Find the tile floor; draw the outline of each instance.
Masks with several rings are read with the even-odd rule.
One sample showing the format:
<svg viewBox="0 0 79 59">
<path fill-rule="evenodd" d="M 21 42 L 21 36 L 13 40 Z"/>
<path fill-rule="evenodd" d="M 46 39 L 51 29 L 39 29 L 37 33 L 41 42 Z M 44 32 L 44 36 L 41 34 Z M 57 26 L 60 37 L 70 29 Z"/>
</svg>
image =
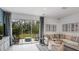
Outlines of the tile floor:
<svg viewBox="0 0 79 59">
<path fill-rule="evenodd" d="M 39 50 L 36 45 L 36 43 L 34 44 L 26 44 L 18 45 L 14 45 L 10 47 L 9 51 L 39 51 Z"/>
<path fill-rule="evenodd" d="M 36 43 L 31 43 L 27 44 L 15 45 L 11 46 L 8 51 L 49 51 L 47 47 L 45 46 L 41 46 L 40 44 Z M 64 49 L 64 51 L 77 51 L 73 49 L 65 46 Z"/>
</svg>

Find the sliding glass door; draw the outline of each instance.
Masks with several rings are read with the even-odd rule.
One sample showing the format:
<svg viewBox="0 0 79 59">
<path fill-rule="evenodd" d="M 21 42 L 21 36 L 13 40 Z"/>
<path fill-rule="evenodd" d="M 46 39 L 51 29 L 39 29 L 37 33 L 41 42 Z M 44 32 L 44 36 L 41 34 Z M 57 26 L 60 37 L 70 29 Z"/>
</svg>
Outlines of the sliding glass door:
<svg viewBox="0 0 79 59">
<path fill-rule="evenodd" d="M 31 38 L 33 42 L 34 41 L 38 41 L 39 31 L 39 21 L 33 20 L 25 20 L 21 19 L 21 20 L 13 22 L 12 26 L 14 39 L 19 42 L 19 39 L 21 42 L 21 40 L 29 41 L 31 40 L 27 40 L 27 39 Z M 26 39 L 26 40 L 25 40 L 25 39 Z"/>
</svg>

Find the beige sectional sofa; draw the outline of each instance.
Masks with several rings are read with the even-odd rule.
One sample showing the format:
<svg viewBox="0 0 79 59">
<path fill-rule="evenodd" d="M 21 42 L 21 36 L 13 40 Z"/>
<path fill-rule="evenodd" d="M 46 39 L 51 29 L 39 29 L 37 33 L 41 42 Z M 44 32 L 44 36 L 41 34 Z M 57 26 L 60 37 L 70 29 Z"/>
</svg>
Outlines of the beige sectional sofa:
<svg viewBox="0 0 79 59">
<path fill-rule="evenodd" d="M 79 50 L 79 37 L 74 36 L 64 35 L 67 36 L 63 39 L 60 40 L 63 40 L 64 44 L 64 45 L 76 50 Z"/>
<path fill-rule="evenodd" d="M 48 47 L 49 50 L 63 51 L 64 50 L 64 46 L 67 46 L 73 49 L 75 49 L 75 50 L 79 50 L 79 37 L 76 37 L 77 36 L 63 35 L 63 34 L 50 34 L 50 35 L 47 34 L 47 35 L 46 34 L 44 38 L 46 39 L 44 40 L 45 43 Z M 55 42 L 56 40 L 57 42 L 60 41 L 61 42 L 62 41 L 62 43 L 61 44 L 58 43 L 58 44 Z M 59 40 L 57 41 L 57 40 Z"/>
<path fill-rule="evenodd" d="M 58 51 L 63 51 L 64 49 L 64 44 L 60 41 L 55 40 L 57 41 L 50 40 L 52 41 L 49 41 L 48 48 L 49 50 Z"/>
<path fill-rule="evenodd" d="M 44 41 L 45 43 L 48 47 L 49 50 L 58 51 L 63 51 L 64 49 L 64 45 L 63 41 L 56 38 L 57 37 L 59 36 L 51 35 L 47 35 L 44 37 L 46 39 Z M 47 40 L 47 38 L 48 38 L 48 39 Z"/>
</svg>

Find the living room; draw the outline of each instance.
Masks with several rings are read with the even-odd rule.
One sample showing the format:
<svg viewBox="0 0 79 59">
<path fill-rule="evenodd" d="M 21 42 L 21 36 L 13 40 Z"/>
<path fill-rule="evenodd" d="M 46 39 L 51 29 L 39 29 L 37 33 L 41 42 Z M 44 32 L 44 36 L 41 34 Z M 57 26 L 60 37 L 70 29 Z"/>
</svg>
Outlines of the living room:
<svg viewBox="0 0 79 59">
<path fill-rule="evenodd" d="M 78 40 L 79 40 L 79 33 L 78 33 L 79 27 L 78 27 L 79 26 L 79 20 L 78 20 L 79 18 L 78 18 L 79 13 L 75 13 L 64 17 L 66 17 L 58 18 L 58 19 L 45 20 L 45 23 L 46 23 L 45 27 L 50 28 L 45 31 L 44 33 L 47 34 L 47 36 L 49 36 L 51 39 L 60 39 L 64 41 L 64 45 L 67 46 L 69 48 L 72 48 L 68 50 L 72 50 L 73 49 L 75 51 L 75 50 L 78 50 L 78 43 L 79 41 Z M 51 31 L 53 29 L 51 28 L 52 26 L 51 26 L 53 24 L 56 25 L 56 28 L 54 32 Z M 50 43 L 50 45 L 54 45 L 52 44 L 54 42 Z M 51 51 L 52 48 L 49 47 Z M 47 25 L 47 26 L 46 26 Z M 48 34 L 49 34 L 49 35 Z M 46 37 L 45 38 L 46 38 Z M 51 37 L 52 37 L 52 38 Z M 47 44 L 47 43 L 46 43 Z"/>
<path fill-rule="evenodd" d="M 7 34 L 10 36 L 10 45 L 12 45 L 12 35 L 13 37 L 12 32 L 12 21 L 24 20 L 22 19 L 26 20 L 29 19 L 27 20 L 31 20 L 35 21 L 33 20 L 38 20 L 40 21 L 39 32 L 39 43 L 37 47 L 41 49 L 44 49 L 41 47 L 45 47 L 45 50 L 47 47 L 48 51 L 72 51 L 72 50 L 74 51 L 79 50 L 79 32 L 78 34 L 79 30 L 79 19 L 78 21 L 79 17 L 79 7 L 4 7 L 0 9 L 3 9 L 1 10 L 7 11 L 11 13 L 11 16 L 10 21 L 11 19 L 10 24 L 10 26 L 8 28 L 10 29 L 7 29 L 7 31 L 10 30 L 9 32 L 11 33 Z M 8 22 L 7 20 L 6 22 Z M 5 48 L 4 50 L 6 50 Z"/>
</svg>

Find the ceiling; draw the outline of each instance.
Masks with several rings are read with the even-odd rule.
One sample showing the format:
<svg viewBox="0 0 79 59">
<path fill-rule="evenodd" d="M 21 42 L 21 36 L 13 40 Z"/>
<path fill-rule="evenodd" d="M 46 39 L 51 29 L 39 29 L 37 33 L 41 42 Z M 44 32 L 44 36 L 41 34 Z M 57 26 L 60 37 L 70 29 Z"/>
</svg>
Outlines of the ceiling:
<svg viewBox="0 0 79 59">
<path fill-rule="evenodd" d="M 55 18 L 59 18 L 63 17 L 77 13 L 79 13 L 79 7 L 2 7 L 3 10 L 11 12 L 22 13 L 32 15 L 41 16 L 45 16 Z"/>
</svg>

